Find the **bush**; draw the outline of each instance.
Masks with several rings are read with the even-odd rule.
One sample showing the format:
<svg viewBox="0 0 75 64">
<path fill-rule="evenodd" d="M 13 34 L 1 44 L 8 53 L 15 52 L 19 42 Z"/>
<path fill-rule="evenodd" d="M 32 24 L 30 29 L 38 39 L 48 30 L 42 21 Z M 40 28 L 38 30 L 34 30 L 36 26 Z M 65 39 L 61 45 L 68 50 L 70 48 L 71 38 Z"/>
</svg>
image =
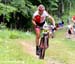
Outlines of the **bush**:
<svg viewBox="0 0 75 64">
<path fill-rule="evenodd" d="M 20 37 L 18 33 L 12 32 L 11 33 L 9 37 L 11 39 L 16 39 Z"/>
<path fill-rule="evenodd" d="M 1 21 L 0 28 L 1 29 L 5 29 L 6 27 L 6 23 L 2 22 Z"/>
</svg>

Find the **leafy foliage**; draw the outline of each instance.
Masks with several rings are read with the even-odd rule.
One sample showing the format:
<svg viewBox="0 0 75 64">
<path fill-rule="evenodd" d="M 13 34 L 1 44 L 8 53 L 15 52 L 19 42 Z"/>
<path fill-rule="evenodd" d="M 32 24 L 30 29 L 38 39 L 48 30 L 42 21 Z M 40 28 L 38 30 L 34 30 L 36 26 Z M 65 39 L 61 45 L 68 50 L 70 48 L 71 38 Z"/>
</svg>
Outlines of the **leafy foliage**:
<svg viewBox="0 0 75 64">
<path fill-rule="evenodd" d="M 3 29 L 7 28 L 6 27 L 6 24 L 2 22 L 1 22 L 0 26 L 0 30 Z"/>
<path fill-rule="evenodd" d="M 10 24 L 12 24 L 16 26 L 18 24 L 15 24 L 20 22 L 19 21 L 21 21 L 21 26 L 23 26 L 23 29 L 32 28 L 32 21 L 31 23 L 32 16 L 34 12 L 37 8 L 37 7 L 39 4 L 43 4 L 48 12 L 52 15 L 57 15 L 61 17 L 61 16 L 65 14 L 69 14 L 70 11 L 69 11 L 71 8 L 74 1 L 75 0 L 0 0 L 0 16 L 3 15 L 3 16 L 6 20 L 10 22 Z M 19 20 L 18 22 L 17 17 L 19 17 Z M 12 12 L 12 16 L 11 14 Z M 19 14 L 17 14 L 18 12 Z M 20 14 L 20 16 L 18 15 Z M 13 21 L 11 21 L 12 19 Z M 13 23 L 11 22 L 15 22 Z"/>
<path fill-rule="evenodd" d="M 19 10 L 16 12 L 19 12 L 24 16 L 27 18 L 31 16 L 34 10 L 35 7 L 36 9 L 36 7 L 32 5 L 32 3 L 26 0 L 13 0 L 11 3 L 11 5 L 17 8 Z"/>
<path fill-rule="evenodd" d="M 14 7 L 7 5 L 6 5 L 2 3 L 0 3 L 0 15 L 2 15 L 3 14 L 9 22 L 10 17 L 10 13 L 13 12 L 15 12 L 17 9 Z"/>
</svg>

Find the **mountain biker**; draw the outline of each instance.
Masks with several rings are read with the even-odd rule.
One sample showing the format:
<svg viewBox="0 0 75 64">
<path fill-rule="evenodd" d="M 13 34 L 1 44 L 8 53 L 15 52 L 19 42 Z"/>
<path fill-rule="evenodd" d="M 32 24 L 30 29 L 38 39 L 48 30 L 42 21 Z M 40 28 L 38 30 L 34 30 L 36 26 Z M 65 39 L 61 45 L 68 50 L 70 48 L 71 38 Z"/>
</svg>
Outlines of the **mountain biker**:
<svg viewBox="0 0 75 64">
<path fill-rule="evenodd" d="M 75 36 L 75 14 L 72 18 L 73 24 L 73 33 Z"/>
<path fill-rule="evenodd" d="M 67 31 L 68 39 L 70 39 L 72 34 L 72 28 L 73 30 L 71 23 L 69 22 L 67 26 Z"/>
<path fill-rule="evenodd" d="M 40 27 L 42 27 L 44 25 L 46 17 L 48 16 L 52 22 L 52 23 L 55 28 L 55 22 L 54 18 L 50 15 L 48 13 L 45 9 L 44 5 L 40 4 L 38 7 L 37 11 L 34 12 L 36 13 L 34 13 L 32 18 L 32 22 L 34 26 L 36 35 L 36 55 L 39 55 L 39 45 L 40 33 L 40 29 L 41 31 Z"/>
</svg>

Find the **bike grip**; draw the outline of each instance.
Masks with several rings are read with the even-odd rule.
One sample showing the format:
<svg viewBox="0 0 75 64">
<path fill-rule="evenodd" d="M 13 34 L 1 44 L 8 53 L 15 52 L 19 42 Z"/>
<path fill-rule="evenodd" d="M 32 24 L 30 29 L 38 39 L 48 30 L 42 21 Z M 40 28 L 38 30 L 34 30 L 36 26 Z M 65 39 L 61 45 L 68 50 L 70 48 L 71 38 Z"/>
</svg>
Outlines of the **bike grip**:
<svg viewBox="0 0 75 64">
<path fill-rule="evenodd" d="M 54 30 L 56 30 L 56 27 L 54 27 Z"/>
</svg>

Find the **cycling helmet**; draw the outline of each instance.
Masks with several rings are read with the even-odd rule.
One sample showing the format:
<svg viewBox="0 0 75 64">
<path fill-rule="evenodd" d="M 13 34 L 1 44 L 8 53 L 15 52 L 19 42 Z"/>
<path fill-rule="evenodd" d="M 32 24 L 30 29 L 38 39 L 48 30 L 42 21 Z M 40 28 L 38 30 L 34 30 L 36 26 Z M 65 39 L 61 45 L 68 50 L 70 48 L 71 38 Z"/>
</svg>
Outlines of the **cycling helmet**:
<svg viewBox="0 0 75 64">
<path fill-rule="evenodd" d="M 74 19 L 72 20 L 75 20 L 75 16 L 71 17 Z"/>
<path fill-rule="evenodd" d="M 41 3 L 38 7 L 38 10 L 45 10 L 45 8 Z"/>
<path fill-rule="evenodd" d="M 72 19 L 75 24 L 75 14 L 72 18 Z"/>
</svg>

